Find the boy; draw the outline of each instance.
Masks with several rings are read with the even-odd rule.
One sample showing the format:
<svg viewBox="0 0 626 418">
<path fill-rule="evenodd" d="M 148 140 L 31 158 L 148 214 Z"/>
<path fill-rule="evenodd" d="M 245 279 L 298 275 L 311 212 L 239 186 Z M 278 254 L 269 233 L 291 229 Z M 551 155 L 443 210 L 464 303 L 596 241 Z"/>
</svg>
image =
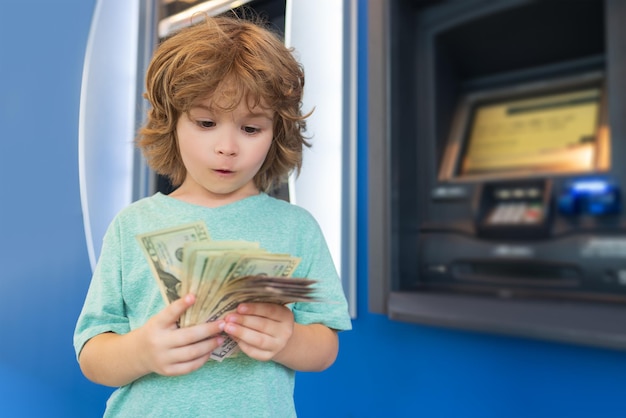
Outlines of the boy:
<svg viewBox="0 0 626 418">
<path fill-rule="evenodd" d="M 321 371 L 333 364 L 338 352 L 337 331 L 351 329 L 345 297 L 320 228 L 307 211 L 266 194 L 293 170 L 300 170 L 303 146 L 309 146 L 303 136 L 306 115 L 302 115 L 301 103 L 304 81 L 303 69 L 275 35 L 255 23 L 234 18 L 209 18 L 172 36 L 159 46 L 147 71 L 147 98 L 151 105 L 146 124 L 139 133 L 138 144 L 153 169 L 169 178 L 175 189 L 169 196 L 159 193 L 132 204 L 117 215 L 105 235 L 102 250 L 75 332 L 74 345 L 84 376 L 99 384 L 119 387 L 108 400 L 105 416 L 156 416 L 197 417 L 201 416 L 282 417 L 296 416 L 293 395 L 295 371 Z M 183 328 L 176 326 L 180 317 L 195 301 L 195 295 L 188 294 L 166 306 L 136 239 L 136 235 L 200 220 L 205 221 L 211 240 L 241 240 L 258 242 L 263 249 L 302 258 L 293 276 L 316 279 L 316 293 L 324 302 L 298 303 L 288 306 L 260 303 L 241 303 L 236 311 L 219 320 Z M 224 341 L 224 333 L 237 341 L 242 354 L 220 362 L 209 360 L 211 352 Z"/>
</svg>

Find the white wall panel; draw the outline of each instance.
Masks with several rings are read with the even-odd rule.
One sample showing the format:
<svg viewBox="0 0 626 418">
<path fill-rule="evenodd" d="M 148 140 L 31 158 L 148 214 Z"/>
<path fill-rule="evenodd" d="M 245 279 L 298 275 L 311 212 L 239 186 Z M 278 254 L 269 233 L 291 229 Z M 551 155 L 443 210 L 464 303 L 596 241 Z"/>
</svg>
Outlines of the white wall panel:
<svg viewBox="0 0 626 418">
<path fill-rule="evenodd" d="M 307 124 L 307 135 L 311 138 L 312 148 L 305 150 L 303 168 L 299 177 L 290 179 L 290 197 L 292 202 L 309 210 L 319 222 L 326 238 L 349 301 L 351 316 L 356 317 L 356 185 L 356 2 L 332 0 L 288 0 L 286 14 L 286 45 L 295 48 L 297 57 L 305 68 L 305 91 L 303 111 L 315 109 Z"/>
<path fill-rule="evenodd" d="M 93 268 L 100 253 L 102 237 L 115 214 L 132 201 L 134 147 L 133 143 L 135 128 L 139 21 L 139 0 L 99 0 L 96 5 L 88 40 L 82 78 L 79 124 L 79 176 L 83 217 L 86 239 L 90 262 Z"/>
</svg>

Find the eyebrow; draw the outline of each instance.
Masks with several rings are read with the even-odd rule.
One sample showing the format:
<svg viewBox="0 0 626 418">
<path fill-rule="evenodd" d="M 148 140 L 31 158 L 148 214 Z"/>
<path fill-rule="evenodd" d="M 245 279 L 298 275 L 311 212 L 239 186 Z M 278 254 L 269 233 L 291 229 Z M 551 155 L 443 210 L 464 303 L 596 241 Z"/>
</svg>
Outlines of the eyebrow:
<svg viewBox="0 0 626 418">
<path fill-rule="evenodd" d="M 249 112 L 247 116 L 254 117 L 264 117 L 269 119 L 273 119 L 273 114 L 269 109 L 266 111 L 262 111 L 254 112 L 249 110 Z M 198 103 L 200 104 L 193 105 L 190 110 L 192 110 L 195 108 L 201 109 L 210 112 L 214 112 L 217 110 L 214 108 L 206 105 L 202 103 Z"/>
</svg>

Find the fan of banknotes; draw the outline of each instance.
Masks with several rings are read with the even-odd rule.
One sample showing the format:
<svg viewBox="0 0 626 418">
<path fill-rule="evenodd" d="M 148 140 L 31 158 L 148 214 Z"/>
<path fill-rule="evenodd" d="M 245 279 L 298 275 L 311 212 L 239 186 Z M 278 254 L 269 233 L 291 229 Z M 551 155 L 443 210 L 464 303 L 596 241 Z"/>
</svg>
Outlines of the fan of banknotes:
<svg viewBox="0 0 626 418">
<path fill-rule="evenodd" d="M 259 302 L 285 304 L 296 302 L 312 302 L 317 300 L 312 290 L 315 280 L 290 277 L 301 260 L 288 254 L 270 253 L 259 247 L 258 243 L 243 241 L 211 241 L 204 222 L 197 222 L 138 235 L 137 239 L 146 257 L 166 303 L 170 303 L 188 293 L 196 294 L 196 303 L 184 313 L 178 324 L 183 327 L 218 319 L 235 309 L 242 302 Z M 237 343 L 227 337 L 225 342 L 213 352 L 212 359 L 221 360 L 237 352 Z"/>
</svg>

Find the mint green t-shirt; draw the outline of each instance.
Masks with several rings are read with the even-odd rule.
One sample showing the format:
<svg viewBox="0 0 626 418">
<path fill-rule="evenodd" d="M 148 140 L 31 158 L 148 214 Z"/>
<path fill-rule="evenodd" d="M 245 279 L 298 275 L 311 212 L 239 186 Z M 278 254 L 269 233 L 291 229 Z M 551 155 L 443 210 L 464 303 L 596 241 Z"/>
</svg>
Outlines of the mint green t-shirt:
<svg viewBox="0 0 626 418">
<path fill-rule="evenodd" d="M 242 240 L 258 242 L 261 248 L 274 253 L 287 253 L 302 259 L 293 276 L 317 279 L 316 292 L 324 302 L 292 304 L 295 322 L 303 324 L 320 323 L 337 330 L 352 329 L 346 300 L 328 248 L 318 224 L 306 210 L 262 193 L 218 208 L 209 208 L 186 203 L 158 193 L 132 204 L 120 212 L 111 223 L 105 235 L 101 252 L 74 334 L 74 345 L 77 356 L 90 338 L 105 332 L 126 333 L 141 326 L 151 317 L 166 306 L 136 238 L 139 234 L 201 220 L 205 221 L 211 240 Z M 274 362 L 260 362 L 241 354 L 221 362 L 209 361 L 201 368 L 187 375 L 172 377 L 150 374 L 116 390 L 107 402 L 105 417 L 292 417 L 296 415 L 293 397 L 295 371 Z"/>
</svg>

